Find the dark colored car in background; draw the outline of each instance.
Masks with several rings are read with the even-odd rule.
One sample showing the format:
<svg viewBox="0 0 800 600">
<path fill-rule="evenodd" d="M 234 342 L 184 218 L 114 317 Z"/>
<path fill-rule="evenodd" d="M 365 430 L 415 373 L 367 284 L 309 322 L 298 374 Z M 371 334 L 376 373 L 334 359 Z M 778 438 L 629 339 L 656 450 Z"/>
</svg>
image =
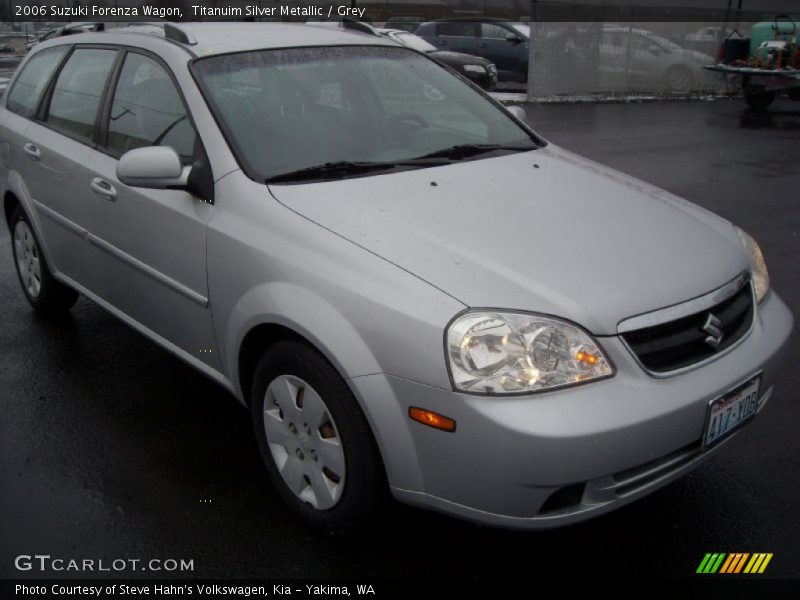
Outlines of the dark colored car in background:
<svg viewBox="0 0 800 600">
<path fill-rule="evenodd" d="M 409 48 L 425 53 L 438 62 L 454 70 L 472 81 L 485 90 L 491 90 L 495 88 L 498 78 L 498 71 L 496 66 L 488 59 L 473 55 L 457 52 L 439 50 L 434 46 L 422 38 L 405 30 L 393 29 L 378 29 L 377 32 Z"/>
<path fill-rule="evenodd" d="M 413 32 L 440 49 L 471 54 L 486 58 L 497 66 L 500 81 L 527 82 L 530 48 L 530 26 L 526 23 L 500 21 L 485 19 L 451 19 L 423 23 Z"/>
</svg>

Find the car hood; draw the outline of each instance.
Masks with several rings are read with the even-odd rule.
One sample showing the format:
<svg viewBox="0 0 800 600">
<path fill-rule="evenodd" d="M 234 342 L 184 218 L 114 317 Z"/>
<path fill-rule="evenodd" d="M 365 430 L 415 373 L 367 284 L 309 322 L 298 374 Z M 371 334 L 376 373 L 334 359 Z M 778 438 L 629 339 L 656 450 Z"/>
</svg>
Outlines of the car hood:
<svg viewBox="0 0 800 600">
<path fill-rule="evenodd" d="M 578 322 L 596 335 L 614 335 L 620 320 L 697 297 L 728 282 L 748 267 L 736 234 L 729 222 L 666 192 L 549 144 L 533 151 L 430 168 L 323 183 L 270 186 L 271 194 L 286 207 L 432 284 L 468 306 L 528 310 L 560 316 Z"/>
</svg>

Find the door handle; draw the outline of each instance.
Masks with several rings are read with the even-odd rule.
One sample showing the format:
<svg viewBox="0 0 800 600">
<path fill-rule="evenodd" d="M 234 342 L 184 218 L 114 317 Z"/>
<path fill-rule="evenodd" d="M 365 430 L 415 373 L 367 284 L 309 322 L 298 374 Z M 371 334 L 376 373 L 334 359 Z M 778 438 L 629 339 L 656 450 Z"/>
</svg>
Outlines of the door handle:
<svg viewBox="0 0 800 600">
<path fill-rule="evenodd" d="M 23 151 L 27 154 L 29 158 L 35 161 L 39 160 L 41 156 L 41 152 L 35 144 L 29 142 L 23 145 Z"/>
<path fill-rule="evenodd" d="M 436 43 L 440 46 L 447 46 L 447 41 L 439 41 Z"/>
<path fill-rule="evenodd" d="M 113 185 L 99 177 L 95 177 L 90 182 L 89 186 L 94 193 L 105 200 L 112 201 L 116 200 L 117 192 Z"/>
</svg>

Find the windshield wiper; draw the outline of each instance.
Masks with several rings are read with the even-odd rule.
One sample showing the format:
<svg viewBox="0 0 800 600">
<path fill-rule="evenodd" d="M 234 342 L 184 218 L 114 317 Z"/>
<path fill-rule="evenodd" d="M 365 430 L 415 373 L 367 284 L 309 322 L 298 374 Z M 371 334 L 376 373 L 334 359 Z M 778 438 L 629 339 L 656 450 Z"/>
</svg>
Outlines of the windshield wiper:
<svg viewBox="0 0 800 600">
<path fill-rule="evenodd" d="M 352 175 L 359 175 L 375 171 L 390 170 L 400 167 L 421 168 L 446 165 L 454 161 L 476 155 L 497 151 L 503 151 L 524 152 L 536 149 L 536 145 L 528 146 L 489 144 L 463 144 L 450 147 L 417 157 L 395 161 L 381 162 L 337 161 L 309 167 L 276 175 L 266 178 L 265 183 L 274 184 L 300 181 L 343 178 Z"/>
<path fill-rule="evenodd" d="M 423 168 L 429 166 L 436 166 L 445 164 L 449 161 L 439 160 L 426 160 L 427 156 L 417 159 L 398 161 L 376 162 L 339 161 L 322 164 L 276 175 L 266 179 L 264 183 L 271 184 L 308 180 L 343 178 L 350 175 L 358 175 L 374 171 L 389 170 L 399 167 Z"/>
<path fill-rule="evenodd" d="M 536 149 L 535 145 L 528 146 L 489 144 L 462 144 L 439 150 L 419 157 L 416 159 L 445 158 L 455 160 L 500 150 L 520 152 L 524 152 Z"/>
<path fill-rule="evenodd" d="M 348 175 L 360 174 L 374 171 L 391 169 L 395 167 L 395 163 L 356 162 L 350 161 L 337 161 L 304 168 L 294 171 L 284 173 L 273 176 L 266 179 L 267 184 L 273 183 L 330 178 L 344 177 Z"/>
</svg>

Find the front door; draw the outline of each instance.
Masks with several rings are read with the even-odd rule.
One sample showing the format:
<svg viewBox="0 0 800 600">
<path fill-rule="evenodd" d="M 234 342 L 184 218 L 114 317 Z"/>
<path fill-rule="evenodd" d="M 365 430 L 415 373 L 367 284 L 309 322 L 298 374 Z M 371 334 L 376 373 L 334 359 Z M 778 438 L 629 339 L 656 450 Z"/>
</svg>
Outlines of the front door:
<svg viewBox="0 0 800 600">
<path fill-rule="evenodd" d="M 527 76 L 527 60 L 530 46 L 524 42 L 521 35 L 498 23 L 481 23 L 481 38 L 479 46 L 480 50 L 476 53 L 492 61 L 502 74 L 502 79 L 519 79 Z M 513 41 L 508 38 L 513 35 L 519 41 Z"/>
<path fill-rule="evenodd" d="M 90 251 L 101 282 L 98 293 L 102 298 L 168 342 L 215 369 L 219 367 L 209 304 L 206 271 L 206 224 L 214 208 L 211 204 L 182 190 L 152 190 L 125 186 L 116 178 L 118 158 L 129 150 L 145 146 L 160 145 L 172 147 L 186 164 L 190 164 L 199 142 L 183 101 L 165 66 L 152 56 L 130 51 L 126 56 L 112 91 L 113 95 L 106 115 L 107 131 L 97 150 L 92 151 L 84 184 L 89 191 L 90 221 Z"/>
</svg>

